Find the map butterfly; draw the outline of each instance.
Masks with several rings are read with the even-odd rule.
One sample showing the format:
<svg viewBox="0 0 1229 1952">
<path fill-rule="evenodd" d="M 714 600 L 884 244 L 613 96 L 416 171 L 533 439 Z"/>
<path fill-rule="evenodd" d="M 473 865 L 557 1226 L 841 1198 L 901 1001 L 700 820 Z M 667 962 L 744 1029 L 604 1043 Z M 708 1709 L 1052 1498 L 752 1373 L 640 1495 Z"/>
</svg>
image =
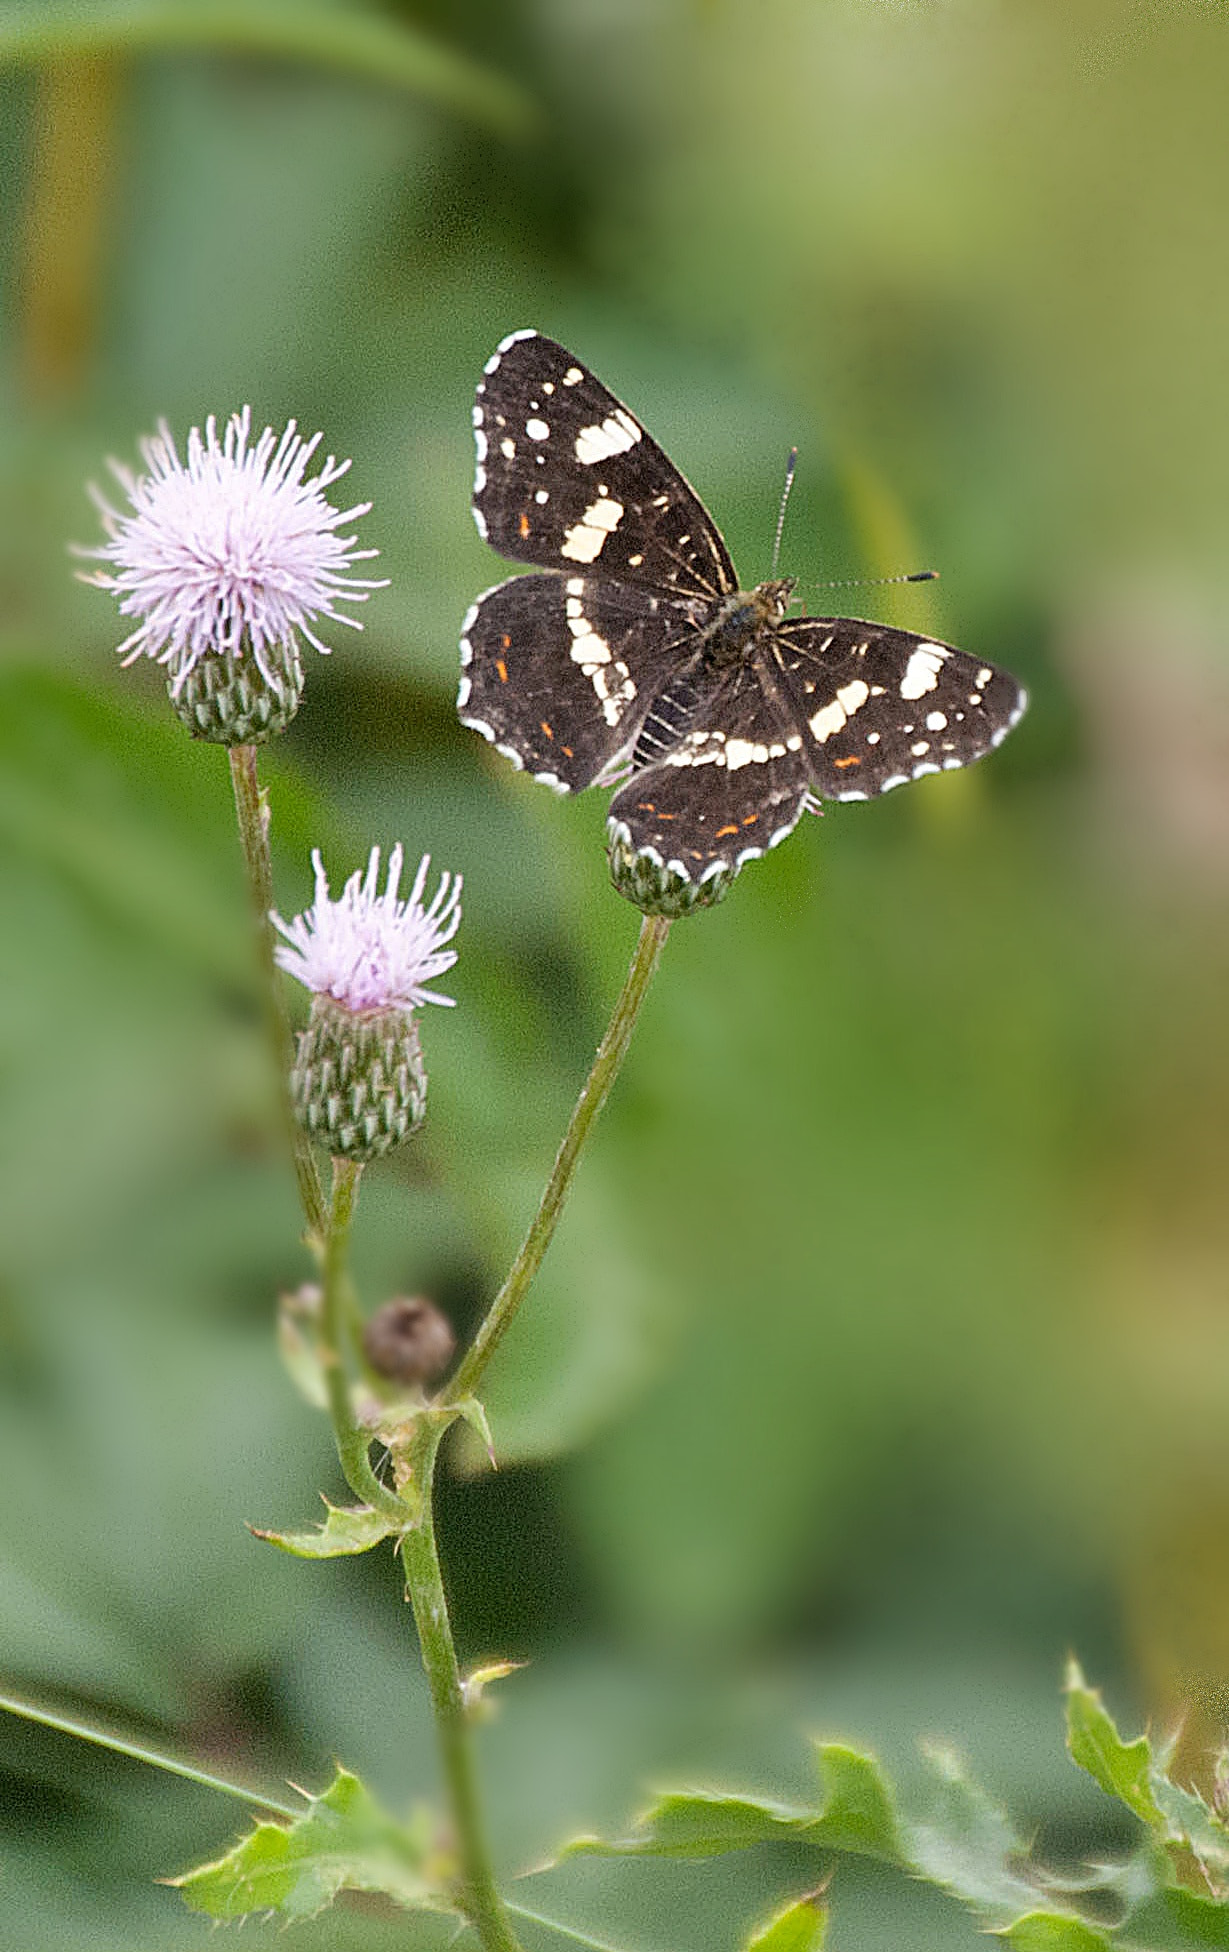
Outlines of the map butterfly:
<svg viewBox="0 0 1229 1952">
<path fill-rule="evenodd" d="M 781 577 L 743 591 L 720 533 L 686 480 L 625 406 L 562 346 L 530 329 L 510 334 L 487 363 L 472 412 L 478 453 L 472 508 L 479 531 L 500 554 L 548 573 L 513 576 L 480 596 L 466 615 L 461 642 L 460 717 L 514 763 L 561 793 L 620 781 L 609 810 L 611 840 L 694 883 L 731 872 L 778 843 L 820 802 L 866 800 L 926 774 L 966 766 L 997 746 L 1025 711 L 1026 694 L 1006 672 L 925 636 L 856 619 L 786 616 L 796 579 Z"/>
</svg>

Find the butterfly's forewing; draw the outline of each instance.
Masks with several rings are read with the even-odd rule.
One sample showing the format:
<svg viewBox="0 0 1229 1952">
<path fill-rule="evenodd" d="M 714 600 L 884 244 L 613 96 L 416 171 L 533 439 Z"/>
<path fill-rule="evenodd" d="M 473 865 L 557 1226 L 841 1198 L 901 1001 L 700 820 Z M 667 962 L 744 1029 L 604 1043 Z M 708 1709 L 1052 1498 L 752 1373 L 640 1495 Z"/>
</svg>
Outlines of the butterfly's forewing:
<svg viewBox="0 0 1229 1952">
<path fill-rule="evenodd" d="M 627 408 L 564 348 L 533 331 L 506 338 L 487 365 L 474 402 L 474 425 L 478 456 L 472 507 L 479 530 L 499 553 L 516 561 L 564 571 L 590 572 L 684 595 L 720 596 L 737 588 L 734 570 L 720 534 L 687 482 Z"/>
<path fill-rule="evenodd" d="M 771 656 L 791 699 L 815 798 L 831 800 L 867 799 L 929 773 L 959 768 L 974 762 L 999 744 L 1024 711 L 1026 696 L 1011 675 L 935 640 L 878 624 L 855 620 L 802 618 L 782 621 L 771 634 Z"/>
</svg>

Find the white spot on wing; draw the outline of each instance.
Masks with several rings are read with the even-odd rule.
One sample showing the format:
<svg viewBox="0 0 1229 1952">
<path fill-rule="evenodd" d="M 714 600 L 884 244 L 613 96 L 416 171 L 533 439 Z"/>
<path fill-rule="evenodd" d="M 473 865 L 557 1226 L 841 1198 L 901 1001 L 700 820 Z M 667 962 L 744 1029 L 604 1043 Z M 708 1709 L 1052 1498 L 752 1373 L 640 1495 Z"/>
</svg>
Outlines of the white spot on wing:
<svg viewBox="0 0 1229 1952">
<path fill-rule="evenodd" d="M 870 695 L 870 689 L 863 680 L 855 679 L 841 687 L 832 701 L 812 715 L 809 722 L 813 737 L 821 744 L 843 729 L 849 718 L 860 709 Z"/>
<path fill-rule="evenodd" d="M 912 654 L 899 688 L 901 697 L 908 700 L 918 699 L 937 687 L 938 674 L 947 655 L 945 648 L 932 644 L 922 644 Z"/>
<path fill-rule="evenodd" d="M 580 430 L 575 443 L 576 458 L 583 465 L 590 465 L 627 451 L 642 438 L 642 431 L 627 410 L 620 407 L 598 424 Z"/>
<path fill-rule="evenodd" d="M 537 417 L 532 417 L 526 421 L 525 428 L 526 435 L 536 442 L 545 441 L 549 436 L 550 431 L 548 423 Z"/>
<path fill-rule="evenodd" d="M 598 557 L 609 534 L 616 529 L 624 513 L 624 506 L 607 495 L 597 499 L 585 512 L 579 522 L 567 530 L 559 552 L 570 559 L 591 564 Z"/>
</svg>

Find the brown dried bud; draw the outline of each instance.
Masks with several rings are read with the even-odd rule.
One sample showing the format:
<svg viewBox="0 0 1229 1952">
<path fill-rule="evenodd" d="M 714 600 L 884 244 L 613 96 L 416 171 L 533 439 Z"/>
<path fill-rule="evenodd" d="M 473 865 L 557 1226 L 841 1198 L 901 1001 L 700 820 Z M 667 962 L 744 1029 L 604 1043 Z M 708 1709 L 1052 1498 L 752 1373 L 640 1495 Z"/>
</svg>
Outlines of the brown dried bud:
<svg viewBox="0 0 1229 1952">
<path fill-rule="evenodd" d="M 368 1360 L 376 1372 L 404 1385 L 434 1381 L 444 1372 L 455 1350 L 456 1338 L 452 1326 L 440 1310 L 427 1297 L 395 1297 L 379 1308 L 364 1327 L 363 1346 Z"/>
</svg>

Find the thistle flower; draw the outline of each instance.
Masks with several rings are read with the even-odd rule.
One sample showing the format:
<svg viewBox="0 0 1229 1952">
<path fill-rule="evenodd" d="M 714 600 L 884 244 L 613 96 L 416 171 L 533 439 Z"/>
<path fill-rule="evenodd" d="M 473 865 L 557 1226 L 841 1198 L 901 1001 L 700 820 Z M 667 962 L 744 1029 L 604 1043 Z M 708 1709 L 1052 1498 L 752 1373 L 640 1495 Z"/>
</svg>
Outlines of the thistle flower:
<svg viewBox="0 0 1229 1952">
<path fill-rule="evenodd" d="M 313 852 L 315 902 L 289 924 L 274 912 L 270 920 L 284 939 L 275 949 L 277 964 L 314 993 L 310 1021 L 299 1039 L 291 1080 L 292 1099 L 302 1126 L 337 1155 L 365 1162 L 388 1151 L 418 1128 L 425 1114 L 427 1079 L 413 1011 L 424 1003 L 454 1004 L 425 985 L 454 965 L 457 953 L 447 946 L 459 926 L 461 878 L 444 873 L 429 907 L 422 904 L 430 862 L 422 857 L 408 898 L 398 895 L 404 852 L 398 844 L 390 854 L 384 893 L 377 893 L 381 850 L 372 848 L 366 872 L 355 871 L 334 901 L 318 849 Z"/>
<path fill-rule="evenodd" d="M 146 472 L 137 476 L 113 459 L 109 465 L 132 507 L 121 513 L 91 486 L 108 541 L 77 553 L 108 565 L 83 579 L 118 595 L 121 614 L 140 620 L 118 649 L 125 665 L 147 655 L 166 669 L 170 700 L 196 736 L 228 744 L 266 738 L 289 723 L 301 697 L 300 637 L 326 655 L 329 649 L 312 628 L 318 618 L 362 628 L 339 604 L 363 602 L 383 582 L 343 575 L 355 563 L 378 554 L 338 531 L 372 506 L 364 502 L 338 512 L 324 494 L 351 466 L 329 455 L 314 478 L 305 477 L 322 435 L 301 439 L 292 419 L 279 439 L 269 427 L 252 443 L 250 408 L 232 415 L 220 440 L 214 416 L 189 433 L 185 464 L 166 423 L 140 446 Z"/>
</svg>

